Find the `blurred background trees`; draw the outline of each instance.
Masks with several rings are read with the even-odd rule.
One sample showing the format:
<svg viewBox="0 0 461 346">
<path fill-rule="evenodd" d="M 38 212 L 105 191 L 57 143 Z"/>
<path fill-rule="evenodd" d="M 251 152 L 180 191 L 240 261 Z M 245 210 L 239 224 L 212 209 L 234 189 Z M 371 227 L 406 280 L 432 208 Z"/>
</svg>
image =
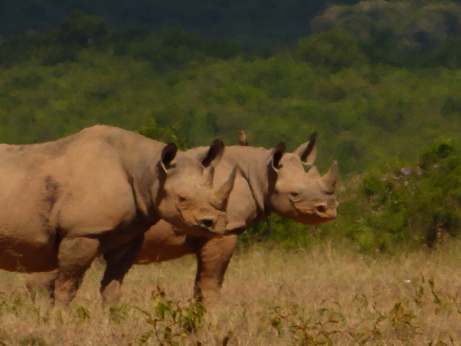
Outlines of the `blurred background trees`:
<svg viewBox="0 0 461 346">
<path fill-rule="evenodd" d="M 289 1 L 285 2 L 259 1 L 225 3 L 217 1 L 191 3 L 173 2 L 114 1 L 110 8 L 97 1 L 66 1 L 43 4 L 23 0 L 7 3 L 0 17 L 0 139 L 7 143 L 35 143 L 59 138 L 98 123 L 120 126 L 166 142 L 175 141 L 182 149 L 209 144 L 213 138 L 221 137 L 227 145 L 238 144 L 236 130 L 245 129 L 253 145 L 271 148 L 283 140 L 292 151 L 314 131 L 319 133 L 318 167 L 324 172 L 334 159 L 339 161 L 341 172 L 338 195 L 341 201 L 338 220 L 314 229 L 275 217 L 254 227 L 246 242 L 269 238 L 287 246 L 306 245 L 318 238 L 341 236 L 366 251 L 389 251 L 398 243 L 437 245 L 439 233 L 457 237 L 460 227 L 455 209 L 459 207 L 459 135 L 461 128 L 460 65 L 461 1 Z M 423 174 L 406 175 L 399 171 L 406 166 L 421 168 Z M 7 13 L 17 20 L 4 19 Z M 223 26 L 217 27 L 224 17 Z"/>
</svg>

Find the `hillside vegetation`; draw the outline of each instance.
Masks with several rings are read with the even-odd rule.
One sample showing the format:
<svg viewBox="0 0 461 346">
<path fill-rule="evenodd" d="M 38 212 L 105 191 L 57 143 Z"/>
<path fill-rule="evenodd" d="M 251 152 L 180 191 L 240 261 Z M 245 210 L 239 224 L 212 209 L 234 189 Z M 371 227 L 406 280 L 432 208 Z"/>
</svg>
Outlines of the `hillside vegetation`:
<svg viewBox="0 0 461 346">
<path fill-rule="evenodd" d="M 203 37 L 174 27 L 155 34 L 144 30 L 114 31 L 106 19 L 76 12 L 53 29 L 32 32 L 6 39 L 0 46 L 0 137 L 5 143 L 33 143 L 56 139 L 97 123 L 119 126 L 165 141 L 174 141 L 184 148 L 207 144 L 215 137 L 222 138 L 228 145 L 236 143 L 238 129 L 246 129 L 251 145 L 272 147 L 283 140 L 292 151 L 314 131 L 319 133 L 318 166 L 323 173 L 334 159 L 340 162 L 341 176 L 339 184 L 340 216 L 336 222 L 320 226 L 321 232 L 309 232 L 310 228 L 275 217 L 254 227 L 246 242 L 270 238 L 289 246 L 308 246 L 314 237 L 344 236 L 363 250 L 389 251 L 401 243 L 434 245 L 441 233 L 456 236 L 459 232 L 460 178 L 459 169 L 459 133 L 461 129 L 461 56 L 456 52 L 461 24 L 457 2 L 438 4 L 436 32 L 450 19 L 447 35 L 432 36 L 430 45 L 422 46 L 421 35 L 412 36 L 415 40 L 408 51 L 406 31 L 395 29 L 390 21 L 375 21 L 376 27 L 362 36 L 363 31 L 350 27 L 350 19 L 366 27 L 374 16 L 386 18 L 398 3 L 405 4 L 403 12 L 413 10 L 421 20 L 431 13 L 426 2 L 396 2 L 388 1 L 329 7 L 312 22 L 317 33 L 299 40 L 296 44 L 269 53 L 242 47 L 234 42 Z M 406 176 L 399 171 L 405 167 L 420 167 L 422 174 Z M 423 158 L 435 152 L 432 164 L 444 168 L 432 169 Z M 388 41 L 379 40 L 382 32 L 393 32 Z M 364 20 L 355 21 L 356 15 Z"/>
</svg>

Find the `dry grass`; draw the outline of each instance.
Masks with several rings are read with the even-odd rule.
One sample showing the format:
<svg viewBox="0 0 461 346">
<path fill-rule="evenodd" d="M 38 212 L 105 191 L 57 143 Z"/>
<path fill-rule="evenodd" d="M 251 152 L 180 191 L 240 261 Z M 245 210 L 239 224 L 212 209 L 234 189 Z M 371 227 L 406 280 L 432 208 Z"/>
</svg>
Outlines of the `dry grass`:
<svg viewBox="0 0 461 346">
<path fill-rule="evenodd" d="M 347 250 L 324 245 L 310 251 L 267 250 L 261 247 L 255 247 L 234 257 L 226 277 L 222 300 L 209 306 L 195 334 L 178 322 L 170 321 L 168 315 L 159 318 L 151 301 L 151 291 L 159 284 L 166 292 L 167 302 L 157 297 L 155 307 L 164 306 L 192 320 L 187 314 L 188 300 L 191 296 L 195 265 L 193 256 L 157 265 L 134 267 L 127 276 L 124 287 L 124 299 L 118 307 L 102 308 L 97 286 L 101 276 L 101 265 L 96 263 L 88 273 L 76 299 L 69 307 L 49 308 L 42 297 L 33 303 L 25 288 L 25 275 L 0 271 L 0 344 L 15 345 L 120 345 L 139 344 L 141 336 L 156 326 L 159 335 L 151 334 L 145 343 L 156 345 L 164 339 L 169 326 L 172 334 L 165 339 L 183 344 L 203 343 L 209 345 L 246 345 L 329 344 L 354 345 L 358 344 L 383 345 L 461 344 L 461 295 L 461 244 L 452 242 L 431 253 L 422 251 L 403 256 L 383 257 L 376 259 L 362 256 Z M 147 316 L 140 308 L 152 316 L 152 324 L 146 322 Z"/>
</svg>

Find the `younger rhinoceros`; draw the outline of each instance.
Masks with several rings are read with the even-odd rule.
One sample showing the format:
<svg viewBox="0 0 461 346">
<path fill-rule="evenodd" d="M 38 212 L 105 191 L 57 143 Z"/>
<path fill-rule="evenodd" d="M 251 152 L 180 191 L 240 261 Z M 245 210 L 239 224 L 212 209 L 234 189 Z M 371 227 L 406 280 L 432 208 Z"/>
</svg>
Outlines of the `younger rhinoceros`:
<svg viewBox="0 0 461 346">
<path fill-rule="evenodd" d="M 335 219 L 337 203 L 334 193 L 337 171 L 337 163 L 333 164 L 329 172 L 321 177 L 315 165 L 306 173 L 303 165 L 313 165 L 316 155 L 316 135 L 312 134 L 308 143 L 301 144 L 294 153 L 285 153 L 285 147 L 282 143 L 272 150 L 261 148 L 235 146 L 227 147 L 222 160 L 215 170 L 214 183 L 220 183 L 231 168 L 236 164 L 238 168 L 238 173 L 228 202 L 227 211 L 228 222 L 226 235 L 210 239 L 187 235 L 181 228 L 175 227 L 163 219 L 144 233 L 144 241 L 135 263 L 145 264 L 178 258 L 188 254 L 196 254 L 198 266 L 195 284 L 195 295 L 210 300 L 219 296 L 225 272 L 235 249 L 237 235 L 257 221 L 265 218 L 272 212 L 305 224 L 315 224 Z M 41 274 L 30 279 L 28 285 L 31 290 L 49 288 L 53 281 L 53 273 L 45 275 Z M 203 147 L 188 150 L 188 154 L 195 156 L 203 152 Z"/>
<path fill-rule="evenodd" d="M 334 193 L 338 168 L 336 161 L 325 176 L 321 176 L 314 165 L 305 173 L 304 165 L 313 165 L 316 157 L 316 134 L 313 134 L 308 142 L 299 146 L 294 153 L 285 153 L 285 147 L 282 143 L 272 150 L 238 146 L 227 147 L 221 167 L 236 163 L 240 174 L 237 178 L 228 203 L 228 223 L 226 235 L 212 239 L 188 236 L 161 220 L 153 229 L 146 232 L 142 249 L 135 263 L 147 263 L 172 258 L 171 253 L 178 257 L 188 253 L 195 253 L 198 265 L 194 289 L 196 296 L 203 297 L 208 300 L 217 298 L 220 294 L 225 272 L 236 246 L 236 236 L 257 221 L 265 219 L 273 212 L 290 219 L 309 225 L 330 221 L 336 218 L 338 203 Z"/>
<path fill-rule="evenodd" d="M 166 145 L 129 131 L 107 126 L 95 126 L 68 137 L 52 142 L 30 145 L 0 145 L 0 263 L 0 269 L 25 272 L 49 271 L 56 268 L 53 293 L 56 300 L 66 303 L 72 300 L 86 270 L 98 255 L 103 255 L 107 264 L 102 283 L 101 291 L 105 301 L 117 298 L 120 284 L 142 245 L 143 233 L 161 218 L 185 231 L 200 236 L 210 236 L 224 233 L 226 224 L 225 209 L 235 176 L 235 171 L 230 170 L 219 186 L 212 183 L 214 167 L 222 156 L 224 145 L 218 140 L 200 155 L 195 158 L 177 151 L 174 145 Z"/>
</svg>

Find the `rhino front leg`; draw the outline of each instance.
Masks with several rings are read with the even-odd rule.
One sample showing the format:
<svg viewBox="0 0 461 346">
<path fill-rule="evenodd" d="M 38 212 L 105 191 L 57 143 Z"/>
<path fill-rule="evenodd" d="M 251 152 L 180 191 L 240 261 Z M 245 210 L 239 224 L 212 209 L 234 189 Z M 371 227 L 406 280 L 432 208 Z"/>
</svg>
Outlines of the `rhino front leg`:
<svg viewBox="0 0 461 346">
<path fill-rule="evenodd" d="M 74 299 L 83 278 L 84 274 L 98 254 L 99 250 L 99 240 L 94 238 L 77 237 L 75 238 L 66 238 L 62 240 L 59 246 L 58 261 L 58 271 L 54 291 L 54 297 L 58 303 L 67 304 Z"/>
<path fill-rule="evenodd" d="M 134 262 L 140 250 L 144 239 L 143 235 L 128 243 L 103 255 L 106 261 L 106 269 L 101 284 L 101 289 L 100 289 L 104 304 L 116 303 L 121 298 L 121 285 L 124 277 Z"/>
<path fill-rule="evenodd" d="M 38 295 L 44 295 L 48 296 L 52 303 L 54 299 L 54 295 L 55 283 L 58 274 L 58 270 L 54 270 L 49 272 L 42 272 L 30 274 L 27 279 L 26 285 L 33 300 L 35 300 Z"/>
<path fill-rule="evenodd" d="M 220 293 L 226 270 L 231 259 L 237 243 L 237 236 L 233 234 L 209 239 L 205 239 L 199 243 L 199 246 L 196 254 L 198 266 L 194 289 L 194 294 L 197 299 L 200 300 L 204 299 L 208 301 L 217 299 L 220 297 Z"/>
</svg>

